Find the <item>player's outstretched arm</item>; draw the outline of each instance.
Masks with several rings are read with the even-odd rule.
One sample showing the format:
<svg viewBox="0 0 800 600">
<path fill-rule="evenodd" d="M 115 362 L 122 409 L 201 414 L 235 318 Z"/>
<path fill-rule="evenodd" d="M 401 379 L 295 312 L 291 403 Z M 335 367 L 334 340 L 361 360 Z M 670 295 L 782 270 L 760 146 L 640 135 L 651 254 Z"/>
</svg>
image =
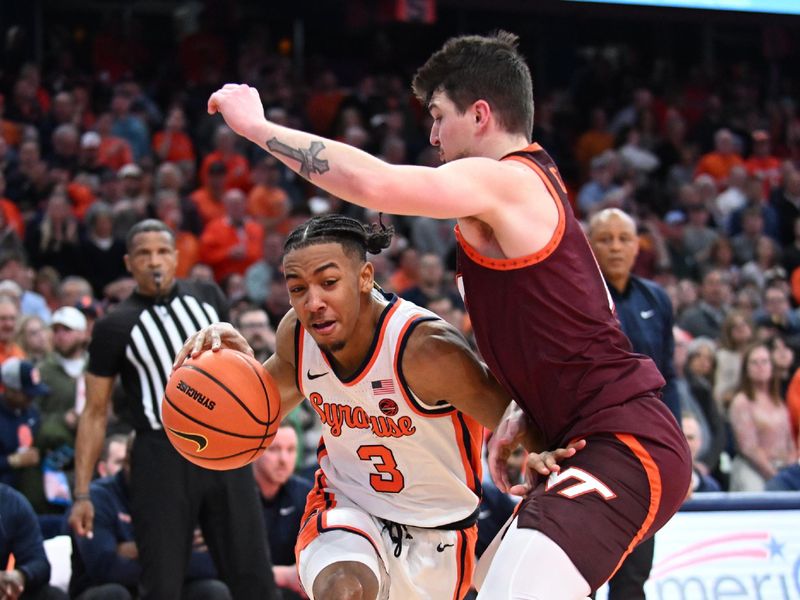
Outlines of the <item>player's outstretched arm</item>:
<svg viewBox="0 0 800 600">
<path fill-rule="evenodd" d="M 267 121 L 257 90 L 247 85 L 227 84 L 208 98 L 208 113 L 221 113 L 227 124 L 237 133 L 263 148 L 305 178 L 336 196 L 364 207 L 395 214 L 428 216 L 437 218 L 482 217 L 491 224 L 491 214 L 504 204 L 514 201 L 527 180 L 518 169 L 488 158 L 469 158 L 453 161 L 438 168 L 389 164 L 351 146 Z"/>
</svg>

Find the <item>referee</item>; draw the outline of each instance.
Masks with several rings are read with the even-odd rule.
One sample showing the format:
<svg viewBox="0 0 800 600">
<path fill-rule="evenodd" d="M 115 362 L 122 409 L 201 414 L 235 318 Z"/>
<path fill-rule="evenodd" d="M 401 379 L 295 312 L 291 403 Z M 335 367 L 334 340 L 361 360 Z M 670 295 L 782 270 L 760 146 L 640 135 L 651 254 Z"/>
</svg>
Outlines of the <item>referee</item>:
<svg viewBox="0 0 800 600">
<path fill-rule="evenodd" d="M 80 420 L 76 444 L 75 499 L 69 525 L 77 535 L 92 535 L 94 509 L 89 496 L 89 484 L 104 441 L 113 385 L 119 374 L 125 394 L 124 417 L 137 433 L 130 460 L 131 514 L 142 573 L 139 588 L 143 600 L 175 600 L 180 598 L 192 544 L 194 527 L 199 523 L 217 569 L 235 600 L 277 598 L 265 537 L 252 534 L 263 530 L 263 520 L 251 467 L 227 471 L 206 470 L 183 459 L 167 440 L 160 418 L 160 403 L 174 357 L 188 336 L 203 327 L 228 318 L 224 297 L 216 285 L 175 280 L 177 257 L 174 234 L 163 222 L 151 219 L 138 222 L 127 234 L 125 264 L 138 285 L 132 295 L 94 325 L 86 382 L 87 403 Z"/>
</svg>

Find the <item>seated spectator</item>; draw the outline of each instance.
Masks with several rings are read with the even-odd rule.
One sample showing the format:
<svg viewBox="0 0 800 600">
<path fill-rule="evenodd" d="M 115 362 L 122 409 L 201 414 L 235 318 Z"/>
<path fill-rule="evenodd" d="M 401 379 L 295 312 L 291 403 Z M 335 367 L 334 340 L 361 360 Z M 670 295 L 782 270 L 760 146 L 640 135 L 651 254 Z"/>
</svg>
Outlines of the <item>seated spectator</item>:
<svg viewBox="0 0 800 600">
<path fill-rule="evenodd" d="M 782 187 L 773 194 L 772 199 L 780 226 L 779 241 L 784 246 L 798 243 L 798 232 L 796 223 L 800 215 L 800 169 L 787 169 Z M 797 266 L 798 262 L 792 266 Z"/>
<path fill-rule="evenodd" d="M 33 267 L 38 268 L 47 265 L 55 267 L 62 276 L 76 273 L 81 264 L 79 256 L 80 242 L 78 231 L 78 221 L 72 212 L 69 199 L 63 189 L 55 188 L 48 198 L 44 212 L 28 225 L 25 238 L 26 249 Z"/>
<path fill-rule="evenodd" d="M 125 457 L 121 468 L 114 473 L 91 482 L 89 493 L 95 510 L 93 537 L 71 536 L 73 545 L 72 562 L 72 576 L 69 586 L 70 597 L 80 600 L 130 600 L 135 597 L 141 571 L 138 561 L 138 552 L 134 539 L 129 507 L 130 500 L 128 456 L 133 435 L 126 438 Z M 201 543 L 194 545 L 187 576 L 192 582 L 185 585 L 182 600 L 229 600 L 231 596 L 227 586 L 218 580 L 207 550 L 200 550 Z M 98 473 L 104 468 L 98 463 Z M 112 473 L 114 469 L 110 468 L 105 472 Z M 107 447 L 113 443 L 108 440 Z"/>
<path fill-rule="evenodd" d="M 40 465 L 40 452 L 36 444 L 41 421 L 40 414 L 33 402 L 35 398 L 49 393 L 49 388 L 41 382 L 41 377 L 37 369 L 31 362 L 17 358 L 9 358 L 0 367 L 0 382 L 4 388 L 0 398 L 0 482 L 11 486 L 22 492 L 34 504 L 41 504 L 43 497 L 43 485 Z"/>
<path fill-rule="evenodd" d="M 780 160 L 772 154 L 770 135 L 766 130 L 759 129 L 752 132 L 751 136 L 752 140 L 752 152 L 748 159 L 744 162 L 749 174 L 759 179 L 763 182 L 765 193 L 769 194 L 773 190 L 778 188 L 781 183 L 781 177 Z"/>
<path fill-rule="evenodd" d="M 62 591 L 49 585 L 51 570 L 43 544 L 43 540 L 36 515 L 30 503 L 22 494 L 5 484 L 0 483 L 0 513 L 2 520 L 0 527 L 0 564 L 7 565 L 4 571 L 0 571 L 0 592 L 5 600 L 67 600 L 67 595 Z"/>
<path fill-rule="evenodd" d="M 621 188 L 614 183 L 614 176 L 613 165 L 615 158 L 613 151 L 607 151 L 591 159 L 590 180 L 581 187 L 577 199 L 578 206 L 583 216 L 587 217 L 595 212 L 612 205 L 617 207 L 620 203 L 616 200 Z"/>
<path fill-rule="evenodd" d="M 203 159 L 199 174 L 200 183 L 205 186 L 208 182 L 210 165 L 220 162 L 225 166 L 224 189 L 228 190 L 236 188 L 246 192 L 250 190 L 251 184 L 250 170 L 248 160 L 236 150 L 237 136 L 227 125 L 221 124 L 216 130 L 214 137 L 215 150 L 209 154 Z"/>
<path fill-rule="evenodd" d="M 797 461 L 797 449 L 792 436 L 788 410 L 779 393 L 778 382 L 775 377 L 769 349 L 765 344 L 758 344 L 751 347 L 743 356 L 742 376 L 739 388 L 729 407 L 729 418 L 739 451 L 732 464 L 730 491 L 763 491 L 766 481 L 774 477 L 781 468 Z"/>
<path fill-rule="evenodd" d="M 764 291 L 764 307 L 756 312 L 754 318 L 755 324 L 763 337 L 781 336 L 791 345 L 800 347 L 800 314 L 797 310 L 792 308 L 789 298 L 789 293 L 783 281 L 772 281 Z"/>
<path fill-rule="evenodd" d="M 75 306 L 85 297 L 93 297 L 93 290 L 90 283 L 84 278 L 79 276 L 68 276 L 63 279 L 59 289 L 59 298 L 60 306 Z"/>
<path fill-rule="evenodd" d="M 126 164 L 131 164 L 134 160 L 133 151 L 129 142 L 125 139 L 116 135 L 112 132 L 113 118 L 110 113 L 102 113 L 98 117 L 95 123 L 95 130 L 101 139 L 98 151 L 98 162 L 108 168 L 115 173 Z"/>
<path fill-rule="evenodd" d="M 417 250 L 412 247 L 408 246 L 398 252 L 396 256 L 397 267 L 389 279 L 389 286 L 394 293 L 401 295 L 418 284 L 419 276 L 419 256 Z"/>
<path fill-rule="evenodd" d="M 442 296 L 446 296 L 450 298 L 454 307 L 464 308 L 460 297 L 455 289 L 448 288 L 445 284 L 445 272 L 442 260 L 438 255 L 430 253 L 421 255 L 419 260 L 417 285 L 403 292 L 402 297 L 424 308 L 429 308 L 429 301 Z"/>
<path fill-rule="evenodd" d="M 32 315 L 22 317 L 19 321 L 15 337 L 15 341 L 23 351 L 26 358 L 36 365 L 40 363 L 48 353 L 52 351 L 52 341 L 51 332 L 48 326 L 38 316 Z"/>
<path fill-rule="evenodd" d="M 282 260 L 284 236 L 273 232 L 265 232 L 261 259 L 249 267 L 245 273 L 245 285 L 248 299 L 254 303 L 260 305 L 267 299 L 270 282 L 282 271 Z"/>
<path fill-rule="evenodd" d="M 113 230 L 114 226 L 113 211 L 110 205 L 103 202 L 95 202 L 88 210 L 85 216 L 86 233 L 81 242 L 80 251 L 83 262 L 83 273 L 92 286 L 94 296 L 101 296 L 104 286 L 126 274 L 123 258 L 126 252 L 125 245 L 121 239 L 115 238 Z"/>
<path fill-rule="evenodd" d="M 181 216 L 179 230 L 184 230 L 199 236 L 202 231 L 203 224 L 195 204 L 189 197 L 184 195 L 184 182 L 191 178 L 184 175 L 180 168 L 172 163 L 164 163 L 158 166 L 155 175 L 155 184 L 156 200 L 159 193 L 166 191 L 172 192 L 178 197 Z"/>
<path fill-rule="evenodd" d="M 300 583 L 295 564 L 294 546 L 298 536 L 307 496 L 312 487 L 312 483 L 293 474 L 297 459 L 297 435 L 292 425 L 284 424 L 277 431 L 272 442 L 265 452 L 257 459 L 253 466 L 255 479 L 260 492 L 275 581 L 278 586 L 283 589 L 283 597 L 287 600 L 306 598 Z"/>
<path fill-rule="evenodd" d="M 0 296 L 0 365 L 12 357 L 21 358 L 25 358 L 25 353 L 21 347 L 14 341 L 19 321 L 19 310 L 17 301 L 14 297 L 3 293 Z"/>
<path fill-rule="evenodd" d="M 691 452 L 693 463 L 693 468 L 691 490 L 694 493 L 707 492 L 718 492 L 722 489 L 719 484 L 707 471 L 705 465 L 696 461 L 700 451 L 700 449 L 703 445 L 702 432 L 698 419 L 694 414 L 685 411 L 682 415 L 682 428 Z"/>
<path fill-rule="evenodd" d="M 235 321 L 236 328 L 244 337 L 254 352 L 255 359 L 262 363 L 266 361 L 275 351 L 275 332 L 270 323 L 268 315 L 263 309 L 251 306 L 242 310 Z"/>
<path fill-rule="evenodd" d="M 224 278 L 233 273 L 244 275 L 247 269 L 261 257 L 263 247 L 264 227 L 246 214 L 246 196 L 240 189 L 229 189 L 223 196 L 226 215 L 207 223 L 201 236 L 200 259 L 213 268 L 216 281 L 221 282 Z"/>
<path fill-rule="evenodd" d="M 721 326 L 727 312 L 727 306 L 730 300 L 731 291 L 727 274 L 718 270 L 711 270 L 703 276 L 700 292 L 700 298 L 695 305 L 686 309 L 680 316 L 678 320 L 678 325 L 694 337 L 707 337 L 713 340 L 718 338 L 721 330 Z"/>
<path fill-rule="evenodd" d="M 42 396 L 39 401 L 42 423 L 39 438 L 39 447 L 46 450 L 59 448 L 64 445 L 74 448 L 78 419 L 85 403 L 84 369 L 86 364 L 87 322 L 85 316 L 75 307 L 63 307 L 54 312 L 52 324 L 53 350 L 42 362 L 40 368 L 42 380 L 50 389 L 49 393 Z"/>
<path fill-rule="evenodd" d="M 754 340 L 754 326 L 743 312 L 733 310 L 727 315 L 722 325 L 718 348 L 716 352 L 716 368 L 715 372 L 713 396 L 719 405 L 727 405 L 738 385 L 741 371 L 742 354 L 751 344 Z"/>
<path fill-rule="evenodd" d="M 247 209 L 249 214 L 261 223 L 266 231 L 272 231 L 288 216 L 290 207 L 290 199 L 288 194 L 281 185 L 281 173 L 279 161 L 270 155 L 255 164 L 252 174 L 253 186 L 247 197 Z"/>
<path fill-rule="evenodd" d="M 718 129 L 714 137 L 714 151 L 706 154 L 700 158 L 695 171 L 695 175 L 707 174 L 713 178 L 720 190 L 726 187 L 731 169 L 735 166 L 745 164 L 737 148 L 736 141 L 730 129 Z"/>
<path fill-rule="evenodd" d="M 164 123 L 164 129 L 153 134 L 152 147 L 153 151 L 161 162 L 177 163 L 187 175 L 193 174 L 195 158 L 195 153 L 193 144 L 186 132 L 186 119 L 183 109 L 179 106 L 173 106 L 168 113 Z"/>
<path fill-rule="evenodd" d="M 215 219 L 225 216 L 225 209 L 223 201 L 223 197 L 225 190 L 225 180 L 226 168 L 224 163 L 220 161 L 212 162 L 208 167 L 206 181 L 201 187 L 197 189 L 190 195 L 190 199 L 194 202 L 197 210 L 204 225 Z"/>
<path fill-rule="evenodd" d="M 50 310 L 44 298 L 39 294 L 31 290 L 32 282 L 30 275 L 30 269 L 24 251 L 10 252 L 0 255 L 0 280 L 10 280 L 18 285 L 21 294 L 18 300 L 21 315 L 36 315 L 49 323 L 51 315 Z"/>
<path fill-rule="evenodd" d="M 156 216 L 170 227 L 175 234 L 175 243 L 178 254 L 178 261 L 176 269 L 176 276 L 184 279 L 199 259 L 200 253 L 200 242 L 197 236 L 191 231 L 183 228 L 185 213 L 182 209 L 180 197 L 174 189 L 160 189 L 156 195 L 155 210 Z"/>
</svg>

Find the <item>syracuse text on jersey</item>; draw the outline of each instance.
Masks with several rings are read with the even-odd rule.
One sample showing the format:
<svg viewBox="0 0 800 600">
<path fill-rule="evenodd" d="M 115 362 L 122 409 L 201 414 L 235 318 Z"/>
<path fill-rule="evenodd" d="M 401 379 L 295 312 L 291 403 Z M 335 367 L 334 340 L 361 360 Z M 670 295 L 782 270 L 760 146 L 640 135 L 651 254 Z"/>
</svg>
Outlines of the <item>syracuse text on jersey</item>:
<svg viewBox="0 0 800 600">
<path fill-rule="evenodd" d="M 397 419 L 387 415 L 369 415 L 363 407 L 329 401 L 325 401 L 321 394 L 314 392 L 309 395 L 309 401 L 323 423 L 329 426 L 331 435 L 337 437 L 341 435 L 343 426 L 353 429 L 371 429 L 374 435 L 378 437 L 390 437 L 399 438 L 412 435 L 417 431 L 410 416 L 402 416 Z M 396 403 L 393 411 L 391 406 L 381 406 L 381 410 L 388 413 L 397 412 Z"/>
</svg>

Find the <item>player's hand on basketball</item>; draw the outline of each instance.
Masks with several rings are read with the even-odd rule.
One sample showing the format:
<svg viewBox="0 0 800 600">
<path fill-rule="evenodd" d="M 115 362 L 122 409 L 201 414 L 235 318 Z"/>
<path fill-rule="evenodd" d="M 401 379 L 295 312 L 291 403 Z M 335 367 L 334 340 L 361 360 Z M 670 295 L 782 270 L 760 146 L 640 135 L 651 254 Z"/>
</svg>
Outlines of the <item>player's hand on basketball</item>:
<svg viewBox="0 0 800 600">
<path fill-rule="evenodd" d="M 257 90 L 245 84 L 226 84 L 210 96 L 207 108 L 209 114 L 220 113 L 229 127 L 236 133 L 253 141 L 256 133 L 267 121 L 264 115 L 264 109 Z M 266 140 L 258 140 L 262 143 Z"/>
<path fill-rule="evenodd" d="M 493 433 L 488 445 L 488 462 L 491 476 L 500 491 L 507 493 L 511 485 L 508 478 L 507 463 L 509 458 L 526 437 L 529 423 L 527 417 L 518 407 L 514 406 Z"/>
<path fill-rule="evenodd" d="M 558 473 L 560 470 L 559 462 L 573 456 L 580 450 L 586 446 L 586 441 L 582 439 L 570 443 L 566 448 L 560 448 L 553 451 L 535 452 L 529 453 L 527 461 L 527 469 L 525 475 L 525 482 L 511 487 L 507 492 L 514 495 L 523 496 L 530 491 L 537 480 L 539 475 L 547 477 L 552 473 Z"/>
<path fill-rule="evenodd" d="M 254 356 L 254 352 L 243 336 L 229 323 L 215 323 L 202 329 L 188 338 L 177 355 L 173 365 L 173 370 L 177 369 L 188 357 L 195 358 L 201 353 L 207 350 L 217 351 L 223 348 L 227 348 L 239 351 Z"/>
<path fill-rule="evenodd" d="M 92 502 L 87 498 L 83 498 L 75 501 L 72 507 L 68 521 L 71 529 L 77 536 L 93 538 L 93 530 L 94 508 Z"/>
</svg>

